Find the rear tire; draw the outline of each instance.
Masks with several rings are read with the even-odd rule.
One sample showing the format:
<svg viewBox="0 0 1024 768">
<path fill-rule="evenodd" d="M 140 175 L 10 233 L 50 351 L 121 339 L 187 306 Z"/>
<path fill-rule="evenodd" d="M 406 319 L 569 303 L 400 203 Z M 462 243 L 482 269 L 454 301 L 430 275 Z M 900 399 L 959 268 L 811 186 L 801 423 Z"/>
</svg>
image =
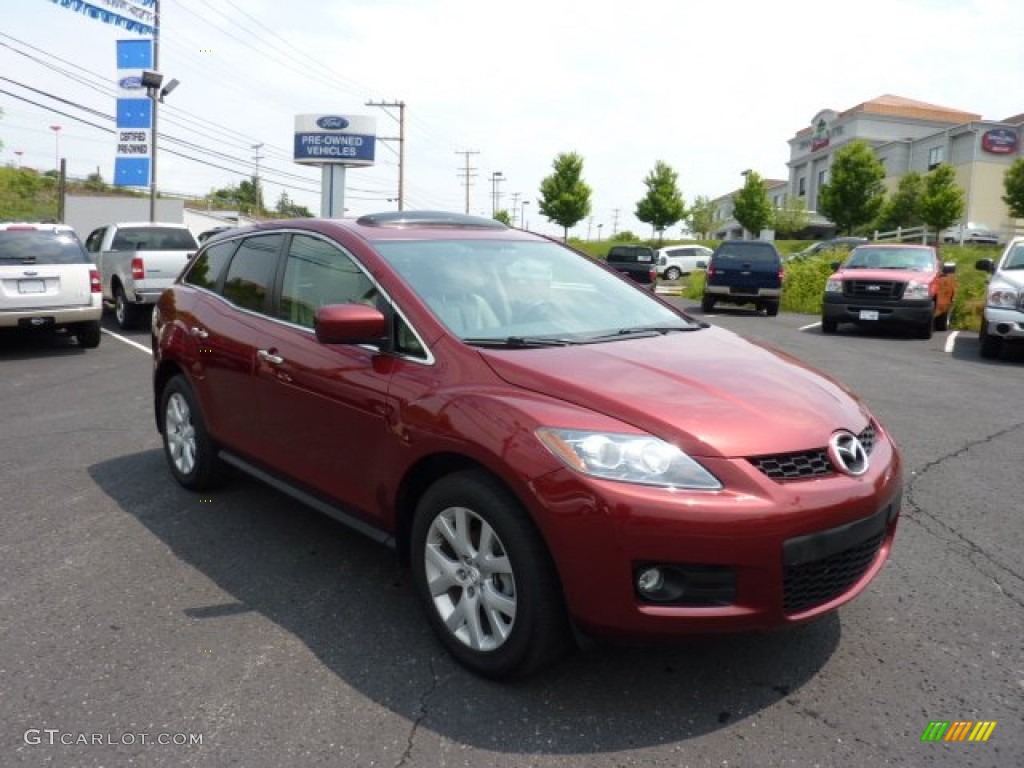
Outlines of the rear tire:
<svg viewBox="0 0 1024 768">
<path fill-rule="evenodd" d="M 101 340 L 101 331 L 99 321 L 92 321 L 79 324 L 74 328 L 74 334 L 80 346 L 84 348 L 91 349 L 98 347 Z"/>
<path fill-rule="evenodd" d="M 682 276 L 681 270 L 677 267 L 669 267 L 665 273 L 665 278 L 670 281 L 678 280 Z"/>
<path fill-rule="evenodd" d="M 765 305 L 765 311 L 767 316 L 773 317 L 778 315 L 779 311 L 779 302 L 770 302 Z"/>
<path fill-rule="evenodd" d="M 709 313 L 713 311 L 715 304 L 715 299 L 707 295 L 703 295 L 701 303 L 701 308 L 704 313 Z"/>
<path fill-rule="evenodd" d="M 164 450 L 172 475 L 183 486 L 191 490 L 202 490 L 216 487 L 224 480 L 226 466 L 219 457 L 216 446 L 206 430 L 205 421 L 193 391 L 184 376 L 179 374 L 171 378 L 164 387 L 160 400 L 160 413 Z"/>
<path fill-rule="evenodd" d="M 428 489 L 417 505 L 411 533 L 411 561 L 414 584 L 432 628 L 452 656 L 475 673 L 491 679 L 508 679 L 527 675 L 558 659 L 570 648 L 572 636 L 558 577 L 544 542 L 518 501 L 500 482 L 484 472 L 468 469 L 443 477 Z"/>
<path fill-rule="evenodd" d="M 115 318 L 118 325 L 122 330 L 130 330 L 136 328 L 140 321 L 141 313 L 138 307 L 130 302 L 127 297 L 122 286 L 117 284 L 114 289 L 114 306 Z"/>
</svg>

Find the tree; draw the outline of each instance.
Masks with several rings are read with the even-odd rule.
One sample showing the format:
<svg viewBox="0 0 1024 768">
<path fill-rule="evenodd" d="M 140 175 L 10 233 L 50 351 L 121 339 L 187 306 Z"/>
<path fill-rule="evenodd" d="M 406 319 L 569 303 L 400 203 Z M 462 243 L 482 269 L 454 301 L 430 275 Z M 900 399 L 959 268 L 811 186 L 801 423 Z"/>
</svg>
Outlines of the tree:
<svg viewBox="0 0 1024 768">
<path fill-rule="evenodd" d="M 97 167 L 97 171 L 88 175 L 83 185 L 84 188 L 91 191 L 97 191 L 102 192 L 108 190 L 108 185 L 104 182 L 101 173 Z"/>
<path fill-rule="evenodd" d="M 777 234 L 788 237 L 800 232 L 808 226 L 810 218 L 804 198 L 788 195 L 782 208 L 775 209 L 773 215 L 773 225 Z"/>
<path fill-rule="evenodd" d="M 664 230 L 682 220 L 686 213 L 685 204 L 677 183 L 678 175 L 670 166 L 659 160 L 644 181 L 647 191 L 647 195 L 636 204 L 635 215 L 639 221 L 650 224 L 658 233 L 659 244 L 663 239 Z"/>
<path fill-rule="evenodd" d="M 298 205 L 292 202 L 286 191 L 282 190 L 277 202 L 274 210 L 281 218 L 308 218 L 313 217 L 312 212 L 305 206 Z"/>
<path fill-rule="evenodd" d="M 568 230 L 591 213 L 591 189 L 582 179 L 583 159 L 575 152 L 559 154 L 553 162 L 553 173 L 541 181 L 540 198 L 538 202 L 538 211 L 548 219 L 562 226 L 564 239 L 568 240 Z"/>
<path fill-rule="evenodd" d="M 829 181 L 819 189 L 817 209 L 836 224 L 838 229 L 852 235 L 854 230 L 876 220 L 885 199 L 883 180 L 885 176 L 885 169 L 866 142 L 858 140 L 850 143 L 836 152 L 832 162 Z"/>
<path fill-rule="evenodd" d="M 1004 176 L 1004 189 L 1006 193 L 1001 199 L 1006 203 L 1013 218 L 1024 218 L 1024 158 L 1018 157 L 1006 172 Z"/>
<path fill-rule="evenodd" d="M 896 192 L 885 202 L 877 225 L 879 229 L 888 231 L 898 228 L 919 226 L 922 222 L 920 211 L 921 198 L 924 191 L 924 179 L 918 172 L 909 172 L 900 179 Z"/>
<path fill-rule="evenodd" d="M 963 190 L 956 184 L 954 168 L 947 164 L 942 164 L 925 176 L 924 187 L 919 206 L 921 220 L 937 234 L 955 223 L 962 216 L 965 209 L 965 198 Z"/>
<path fill-rule="evenodd" d="M 744 185 L 735 196 L 733 214 L 735 219 L 748 231 L 757 236 L 773 221 L 774 211 L 768 198 L 766 184 L 760 175 L 752 170 L 745 173 L 746 180 Z"/>
<path fill-rule="evenodd" d="M 696 197 L 692 206 L 686 214 L 685 221 L 690 231 L 701 236 L 702 239 L 707 239 L 714 228 L 717 206 L 711 199 L 705 196 Z"/>
<path fill-rule="evenodd" d="M 251 180 L 243 180 L 238 185 L 212 190 L 211 195 L 213 201 L 222 205 L 230 205 L 236 207 L 242 213 L 247 214 L 256 213 L 257 200 L 261 201 L 264 199 L 261 186 L 255 177 Z"/>
<path fill-rule="evenodd" d="M 495 211 L 493 218 L 509 227 L 513 226 L 511 215 L 508 210 L 503 209 Z"/>
<path fill-rule="evenodd" d="M 641 240 L 639 236 L 628 230 L 623 230 L 614 234 L 610 239 L 613 242 L 627 243 L 640 242 Z"/>
</svg>

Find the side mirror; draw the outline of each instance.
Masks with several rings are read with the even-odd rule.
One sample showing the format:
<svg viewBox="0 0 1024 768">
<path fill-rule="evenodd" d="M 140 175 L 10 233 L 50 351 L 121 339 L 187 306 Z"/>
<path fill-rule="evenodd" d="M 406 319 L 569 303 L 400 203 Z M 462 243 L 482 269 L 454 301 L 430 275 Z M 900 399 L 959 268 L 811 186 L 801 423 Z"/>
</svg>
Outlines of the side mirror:
<svg viewBox="0 0 1024 768">
<path fill-rule="evenodd" d="M 829 266 L 832 271 L 835 272 L 839 270 L 841 265 L 841 262 L 837 261 L 833 261 L 835 262 L 830 262 Z"/>
<path fill-rule="evenodd" d="M 387 338 L 387 322 L 383 313 L 376 308 L 361 304 L 338 304 L 321 307 L 314 315 L 314 329 L 317 340 L 323 344 L 382 344 Z"/>
<path fill-rule="evenodd" d="M 993 260 L 989 258 L 984 258 L 976 261 L 975 266 L 976 269 L 992 274 L 995 267 Z"/>
</svg>

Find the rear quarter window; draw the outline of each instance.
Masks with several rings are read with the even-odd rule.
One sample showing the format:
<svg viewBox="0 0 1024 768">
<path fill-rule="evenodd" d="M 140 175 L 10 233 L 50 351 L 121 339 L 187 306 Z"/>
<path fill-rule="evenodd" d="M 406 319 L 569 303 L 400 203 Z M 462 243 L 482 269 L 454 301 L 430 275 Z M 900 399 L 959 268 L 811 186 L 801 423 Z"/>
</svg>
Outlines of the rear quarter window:
<svg viewBox="0 0 1024 768">
<path fill-rule="evenodd" d="M 225 266 L 228 262 L 238 243 L 233 241 L 211 246 L 199 254 L 188 269 L 183 280 L 184 283 L 210 290 L 215 290 Z"/>
</svg>

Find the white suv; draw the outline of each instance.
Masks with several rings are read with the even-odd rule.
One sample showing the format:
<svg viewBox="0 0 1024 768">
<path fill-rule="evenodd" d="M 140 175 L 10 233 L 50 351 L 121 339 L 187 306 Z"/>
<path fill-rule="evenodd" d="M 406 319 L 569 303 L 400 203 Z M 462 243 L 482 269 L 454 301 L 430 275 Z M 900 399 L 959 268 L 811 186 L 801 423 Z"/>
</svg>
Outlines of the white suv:
<svg viewBox="0 0 1024 768">
<path fill-rule="evenodd" d="M 66 225 L 30 223 L 0 223 L 0 329 L 11 329 L 22 332 L 53 330 L 65 330 L 76 338 L 81 347 L 96 348 L 101 340 L 100 322 L 102 311 L 101 286 L 98 271 L 72 228 Z"/>
<path fill-rule="evenodd" d="M 684 274 L 688 274 L 699 269 L 705 269 L 711 257 L 712 249 L 699 245 L 677 245 L 660 248 L 658 252 L 657 268 L 659 276 L 669 280 L 675 280 Z"/>
<path fill-rule="evenodd" d="M 1009 241 L 997 262 L 990 259 L 981 259 L 976 262 L 976 268 L 991 274 L 986 290 L 986 300 L 979 332 L 980 354 L 986 358 L 997 358 L 1004 343 L 1009 342 L 1024 343 L 1024 236 L 1017 236 Z"/>
</svg>

